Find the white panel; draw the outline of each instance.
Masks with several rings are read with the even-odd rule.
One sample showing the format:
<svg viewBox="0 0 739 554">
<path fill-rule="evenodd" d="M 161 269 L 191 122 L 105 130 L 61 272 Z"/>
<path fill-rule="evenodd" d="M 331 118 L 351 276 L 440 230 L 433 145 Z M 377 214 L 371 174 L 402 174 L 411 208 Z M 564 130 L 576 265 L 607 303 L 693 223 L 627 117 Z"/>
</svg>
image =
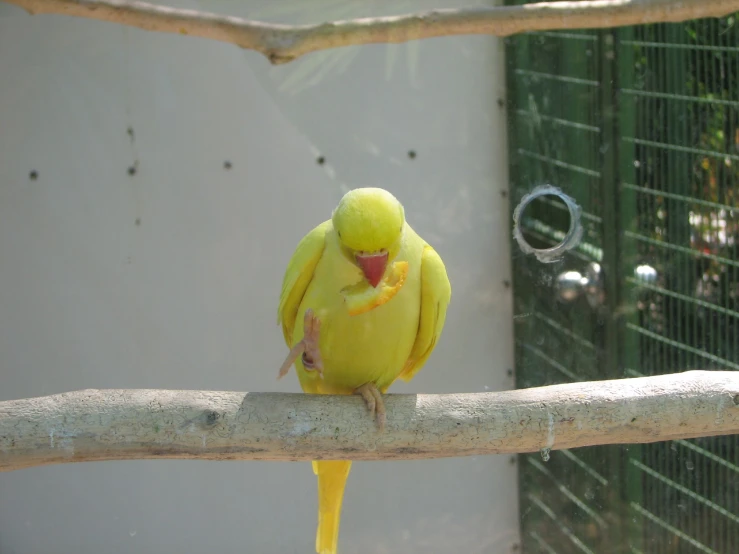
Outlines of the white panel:
<svg viewBox="0 0 739 554">
<path fill-rule="evenodd" d="M 295 374 L 277 384 L 275 374 L 286 352 L 275 314 L 283 270 L 300 236 L 328 216 L 344 191 L 357 186 L 384 186 L 402 199 L 411 225 L 445 258 L 454 293 L 443 338 L 425 369 L 409 384 L 396 384 L 392 392 L 463 392 L 510 389 L 513 358 L 509 252 L 505 118 L 497 100 L 505 95 L 501 41 L 488 37 L 437 39 L 407 45 L 371 46 L 309 56 L 293 64 L 272 68 L 260 55 L 205 40 L 150 33 L 104 23 L 54 16 L 31 17 L 12 6 L 0 6 L 0 401 L 87 388 L 151 388 L 272 391 L 299 391 Z M 74 464 L 0 474 L 0 553 L 178 553 L 201 552 L 312 553 L 316 519 L 316 484 L 309 463 L 141 461 Z M 356 463 L 346 491 L 340 542 L 341 553 L 501 553 L 518 540 L 516 469 L 508 457 L 492 456 L 430 461 Z M 225 2 L 207 9 L 226 13 L 234 5 Z"/>
</svg>

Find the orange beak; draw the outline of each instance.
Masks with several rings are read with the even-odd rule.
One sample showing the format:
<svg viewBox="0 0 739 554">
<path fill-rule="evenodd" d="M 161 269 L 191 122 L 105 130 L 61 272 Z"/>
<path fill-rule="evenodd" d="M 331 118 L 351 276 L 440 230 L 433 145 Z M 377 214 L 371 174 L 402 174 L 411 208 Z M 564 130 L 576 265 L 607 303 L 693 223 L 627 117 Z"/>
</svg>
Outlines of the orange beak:
<svg viewBox="0 0 739 554">
<path fill-rule="evenodd" d="M 362 254 L 357 254 L 356 257 L 357 262 L 367 280 L 372 286 L 376 288 L 383 276 L 385 271 L 388 259 L 388 252 L 368 255 Z"/>
</svg>

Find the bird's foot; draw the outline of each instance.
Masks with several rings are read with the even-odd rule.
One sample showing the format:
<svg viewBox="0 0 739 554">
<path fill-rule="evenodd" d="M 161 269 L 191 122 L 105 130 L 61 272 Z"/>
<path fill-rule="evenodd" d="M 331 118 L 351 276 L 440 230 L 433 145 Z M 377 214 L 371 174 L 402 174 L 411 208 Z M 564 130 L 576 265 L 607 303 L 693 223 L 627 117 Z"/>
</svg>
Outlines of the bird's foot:
<svg viewBox="0 0 739 554">
<path fill-rule="evenodd" d="M 292 348 L 281 367 L 278 373 L 278 380 L 288 373 L 294 362 L 302 355 L 302 362 L 306 371 L 317 371 L 320 377 L 323 378 L 323 363 L 319 347 L 319 343 L 321 322 L 314 314 L 312 308 L 305 311 L 304 322 L 304 338 Z"/>
<path fill-rule="evenodd" d="M 312 309 L 308 309 L 305 314 L 304 321 L 304 337 L 302 341 L 304 348 L 302 355 L 302 362 L 306 371 L 317 371 L 320 377 L 323 378 L 323 363 L 319 346 L 321 322 L 314 314 Z"/>
<path fill-rule="evenodd" d="M 375 384 L 370 382 L 363 385 L 355 389 L 354 393 L 362 396 L 372 416 L 376 416 L 377 422 L 381 431 L 384 430 L 386 419 L 386 410 L 382 396 Z"/>
</svg>

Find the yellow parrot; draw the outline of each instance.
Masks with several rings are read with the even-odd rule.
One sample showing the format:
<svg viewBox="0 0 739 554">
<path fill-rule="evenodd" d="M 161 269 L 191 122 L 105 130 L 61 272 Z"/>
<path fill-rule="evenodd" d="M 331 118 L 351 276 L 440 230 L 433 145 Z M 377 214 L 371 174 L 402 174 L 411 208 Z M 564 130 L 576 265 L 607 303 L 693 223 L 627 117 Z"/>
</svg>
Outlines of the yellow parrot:
<svg viewBox="0 0 739 554">
<path fill-rule="evenodd" d="M 284 277 L 278 311 L 278 319 L 290 352 L 279 372 L 279 378 L 286 374 L 294 363 L 303 392 L 315 394 L 361 394 L 382 431 L 386 417 L 382 395 L 397 378 L 408 382 L 425 363 L 440 338 L 452 289 L 442 259 L 406 222 L 403 205 L 388 191 L 378 188 L 358 188 L 345 194 L 329 219 L 317 226 L 300 241 L 289 263 Z M 351 461 L 313 461 L 313 469 L 318 478 L 319 509 L 316 548 L 317 554 L 336 554 L 342 501 Z"/>
</svg>

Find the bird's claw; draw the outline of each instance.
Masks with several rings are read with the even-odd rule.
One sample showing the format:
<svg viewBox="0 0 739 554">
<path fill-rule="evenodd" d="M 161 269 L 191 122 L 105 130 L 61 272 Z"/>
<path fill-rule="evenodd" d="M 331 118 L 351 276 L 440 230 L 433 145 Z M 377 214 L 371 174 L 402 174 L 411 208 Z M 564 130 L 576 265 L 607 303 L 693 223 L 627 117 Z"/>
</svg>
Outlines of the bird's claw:
<svg viewBox="0 0 739 554">
<path fill-rule="evenodd" d="M 302 341 L 304 345 L 304 351 L 302 355 L 302 361 L 306 371 L 317 371 L 320 377 L 323 378 L 323 363 L 319 346 L 321 322 L 314 314 L 312 309 L 308 309 L 305 314 L 304 321 L 304 337 Z"/>
<path fill-rule="evenodd" d="M 288 373 L 294 362 L 301 356 L 301 360 L 306 371 L 317 371 L 319 376 L 323 379 L 323 363 L 320 351 L 319 344 L 321 322 L 314 314 L 312 308 L 305 311 L 304 322 L 304 338 L 292 348 L 281 367 L 278 373 L 278 380 Z"/>
<path fill-rule="evenodd" d="M 386 410 L 382 396 L 375 384 L 370 382 L 359 387 L 353 392 L 362 396 L 372 417 L 376 418 L 380 431 L 383 431 L 386 423 Z"/>
</svg>

